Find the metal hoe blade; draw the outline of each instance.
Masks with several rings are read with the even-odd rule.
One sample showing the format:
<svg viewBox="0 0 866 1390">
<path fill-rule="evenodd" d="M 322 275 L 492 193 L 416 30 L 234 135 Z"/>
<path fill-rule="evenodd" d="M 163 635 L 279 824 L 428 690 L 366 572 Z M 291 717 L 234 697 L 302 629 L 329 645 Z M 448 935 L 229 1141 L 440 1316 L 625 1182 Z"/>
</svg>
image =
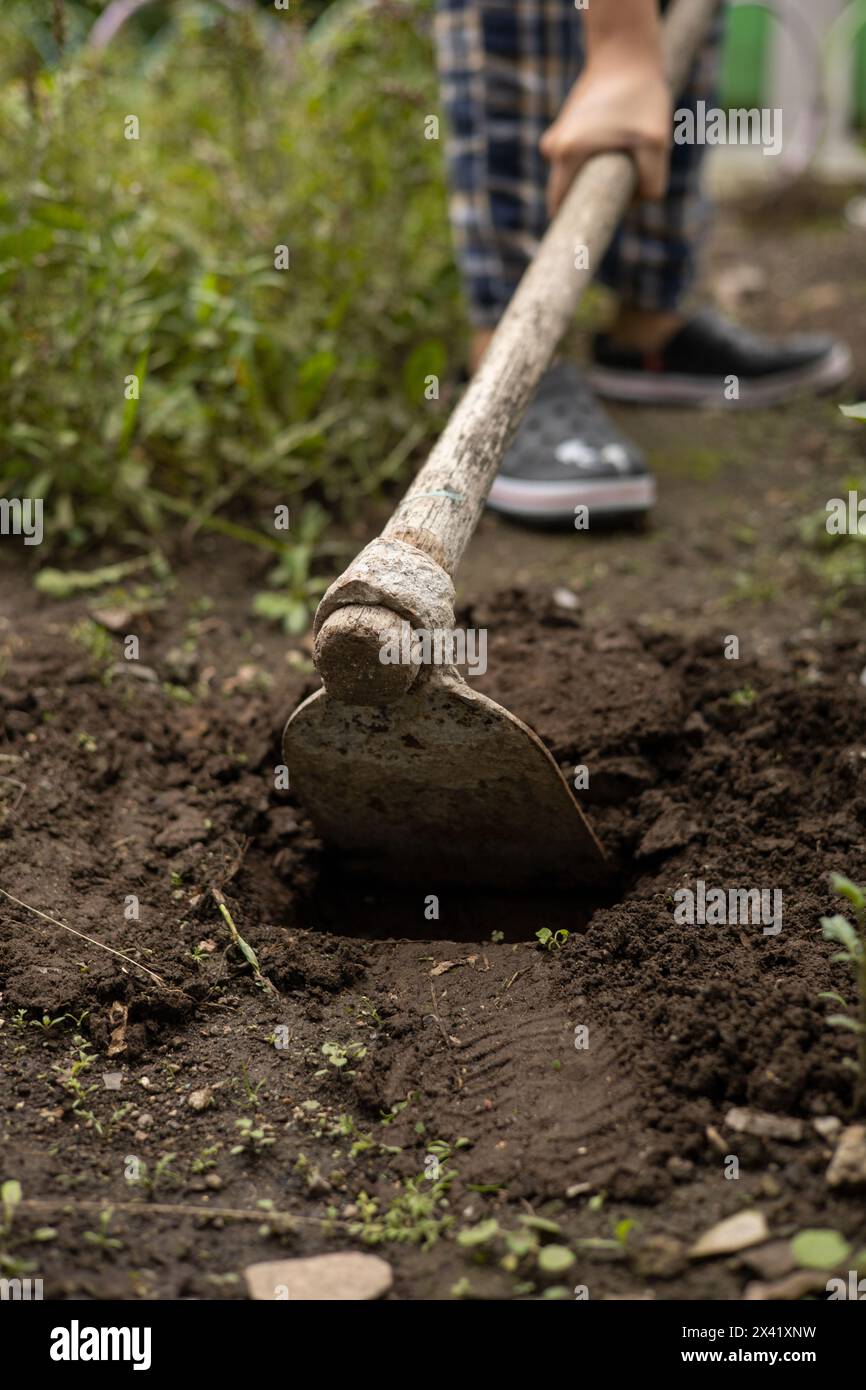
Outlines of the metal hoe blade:
<svg viewBox="0 0 866 1390">
<path fill-rule="evenodd" d="M 292 789 L 310 813 L 321 837 L 339 851 L 346 871 L 395 882 L 462 883 L 514 888 L 532 884 L 562 887 L 599 883 L 606 877 L 606 858 L 563 776 L 539 738 L 517 718 L 452 673 L 434 669 L 423 674 L 403 699 L 392 705 L 369 707 L 339 703 L 322 690 L 307 699 L 290 718 L 284 734 L 284 752 Z"/>
</svg>

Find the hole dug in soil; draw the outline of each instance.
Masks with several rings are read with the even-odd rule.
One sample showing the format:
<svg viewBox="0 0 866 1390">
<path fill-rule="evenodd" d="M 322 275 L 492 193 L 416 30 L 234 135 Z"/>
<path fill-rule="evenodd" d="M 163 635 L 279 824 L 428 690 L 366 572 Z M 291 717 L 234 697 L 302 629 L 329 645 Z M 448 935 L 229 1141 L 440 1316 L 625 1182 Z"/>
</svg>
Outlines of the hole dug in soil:
<svg viewBox="0 0 866 1390">
<path fill-rule="evenodd" d="M 554 1219 L 579 1255 L 567 1281 L 587 1284 L 591 1295 L 739 1298 L 751 1275 L 736 1261 L 688 1262 L 686 1247 L 716 1220 L 757 1202 L 774 1234 L 829 1225 L 866 1244 L 862 1200 L 825 1184 L 830 1150 L 812 1121 L 831 1115 L 851 1121 L 853 1036 L 828 1028 L 820 991 L 852 992 L 819 927 L 820 914 L 839 909 L 827 885 L 832 869 L 866 880 L 862 642 L 792 642 L 774 668 L 724 659 L 722 639 L 697 646 L 635 629 L 592 630 L 533 596 L 511 593 L 466 620 L 490 629 L 488 674 L 477 684 L 536 729 L 564 769 L 589 766 L 584 806 L 617 867 L 611 890 L 593 900 L 538 893 L 503 900 L 424 885 L 397 895 L 340 880 L 298 807 L 271 790 L 283 718 L 311 684 L 293 675 L 279 688 L 174 702 L 159 685 L 122 680 L 108 685 L 37 631 L 17 653 L 0 686 L 7 753 L 27 791 L 2 823 L 2 886 L 16 897 L 138 960 L 164 982 L 0 899 L 4 1170 L 45 1206 L 19 1209 L 6 1257 L 37 1262 L 48 1296 L 243 1297 L 242 1266 L 257 1260 L 344 1247 L 356 1222 L 376 1234 L 367 1199 L 417 1237 L 403 1200 L 439 1143 L 449 1145 L 447 1199 L 424 1219 L 455 1222 L 429 1250 L 407 1238 L 384 1246 L 399 1297 L 444 1297 L 465 1276 L 476 1293 L 514 1297 L 522 1276 L 475 1260 L 449 1237 L 490 1214 L 510 1228 L 527 1208 Z M 782 893 L 782 925 L 677 922 L 675 893 L 700 881 L 710 888 L 749 888 Z M 725 1118 L 736 1105 L 799 1121 L 799 1139 L 736 1134 Z M 217 888 L 275 992 L 258 988 L 215 905 Z M 637 1223 L 620 1252 L 581 1248 L 625 1218 Z M 564 946 L 542 950 L 534 935 L 542 927 L 571 933 Z M 287 1230 L 264 1215 L 254 1216 L 263 1199 L 295 1219 Z M 113 1206 L 110 1246 L 98 1243 L 100 1205 Z M 724 1177 L 729 1154 L 738 1158 L 739 1180 Z M 431 893 L 439 897 L 439 919 L 424 917 Z M 31 1232 L 48 1224 L 57 1237 L 37 1243 Z M 666 1258 L 648 1256 L 656 1237 L 665 1237 Z M 130 1155 L 145 1175 L 129 1182 Z"/>
</svg>

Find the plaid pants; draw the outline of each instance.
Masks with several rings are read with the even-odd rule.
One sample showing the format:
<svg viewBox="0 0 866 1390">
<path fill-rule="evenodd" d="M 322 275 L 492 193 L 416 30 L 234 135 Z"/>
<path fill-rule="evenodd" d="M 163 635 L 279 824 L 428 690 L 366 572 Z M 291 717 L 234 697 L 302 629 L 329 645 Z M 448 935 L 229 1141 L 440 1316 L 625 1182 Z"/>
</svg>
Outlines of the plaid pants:
<svg viewBox="0 0 866 1390">
<path fill-rule="evenodd" d="M 448 126 L 447 153 L 452 229 L 472 322 L 479 327 L 495 325 L 547 225 L 545 195 L 548 167 L 538 148 L 541 135 L 556 116 L 584 63 L 584 35 L 581 15 L 573 0 L 437 0 L 436 36 L 442 103 Z M 599 278 L 616 290 L 624 303 L 650 310 L 676 309 L 695 276 L 695 249 L 708 211 L 698 187 L 703 145 L 673 145 L 669 187 L 664 201 L 637 203 L 625 217 L 603 263 Z M 698 99 L 713 103 L 722 25 L 722 13 L 674 106 L 693 109 Z"/>
</svg>

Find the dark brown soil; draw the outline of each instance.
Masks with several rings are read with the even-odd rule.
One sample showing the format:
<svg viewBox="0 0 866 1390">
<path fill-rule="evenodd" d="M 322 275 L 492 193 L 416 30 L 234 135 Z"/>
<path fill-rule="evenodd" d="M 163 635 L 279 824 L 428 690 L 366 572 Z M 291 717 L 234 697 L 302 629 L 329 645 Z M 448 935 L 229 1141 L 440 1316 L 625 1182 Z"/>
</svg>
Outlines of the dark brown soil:
<svg viewBox="0 0 866 1390">
<path fill-rule="evenodd" d="M 607 893 L 556 899 L 543 882 L 525 900 L 440 890 L 438 920 L 424 914 L 434 883 L 396 897 L 341 879 L 290 796 L 273 791 L 282 723 L 314 681 L 307 648 L 248 618 L 266 562 L 214 537 L 173 549 L 173 586 L 130 620 L 150 675 L 131 675 L 116 636 L 90 651 L 77 628 L 87 605 L 39 601 L 14 545 L 0 553 L 0 888 L 21 901 L 0 897 L 0 1180 L 19 1180 L 25 1200 L 0 1221 L 0 1274 L 42 1276 L 46 1297 L 239 1298 L 250 1261 L 353 1247 L 387 1229 L 397 1297 L 500 1296 L 535 1296 L 545 1282 L 587 1285 L 590 1297 L 739 1298 L 754 1273 L 740 1257 L 689 1262 L 686 1246 L 719 1218 L 755 1206 L 775 1237 L 816 1225 L 841 1231 L 856 1251 L 866 1247 L 863 1194 L 827 1188 L 828 1145 L 813 1120 L 852 1120 L 852 1034 L 828 1027 L 821 991 L 853 992 L 818 919 L 839 906 L 827 886 L 831 869 L 866 881 L 863 593 L 802 539 L 802 525 L 863 476 L 863 436 L 826 401 L 802 400 L 770 413 L 620 411 L 621 422 L 651 453 L 661 501 L 646 533 L 534 534 L 484 517 L 460 576 L 467 622 L 490 629 L 489 672 L 480 685 L 537 729 L 565 769 L 590 768 L 584 803 L 617 866 Z M 840 400 L 866 396 L 862 231 L 843 222 L 844 192 L 818 204 L 728 209 L 716 221 L 705 288 L 745 322 L 770 330 L 838 328 L 854 347 L 857 376 Z M 501 1267 L 502 1241 L 480 1256 L 456 1237 L 490 1215 L 509 1231 L 530 1213 L 555 1221 L 578 1258 L 563 1280 L 539 1278 L 530 1256 Z M 784 929 L 677 924 L 673 893 L 702 879 L 708 886 L 781 889 Z M 738 1135 L 725 1118 L 733 1105 L 803 1122 L 799 1141 Z M 763 289 L 733 306 L 722 293 L 724 275 L 746 263 L 763 274 Z M 220 893 L 274 992 L 258 986 L 216 905 Z M 543 926 L 572 933 L 561 950 L 542 951 L 534 938 Z M 741 660 L 724 659 L 723 637 L 740 636 Z M 377 527 L 369 517 L 350 540 L 357 549 Z M 569 612 L 552 598 L 565 585 L 579 607 Z M 588 1027 L 589 1049 L 575 1049 L 575 1027 Z"/>
<path fill-rule="evenodd" d="M 682 1249 L 715 1221 L 756 1203 L 776 1235 L 825 1225 L 866 1246 L 863 1200 L 827 1189 L 829 1149 L 811 1122 L 827 1114 L 852 1119 L 852 1035 L 829 1028 L 820 991 L 850 989 L 818 922 L 837 907 L 826 882 L 831 869 L 865 881 L 866 638 L 837 624 L 832 639 L 809 629 L 777 642 L 772 660 L 724 660 L 723 627 L 695 641 L 633 624 L 591 625 L 553 603 L 549 586 L 492 595 L 463 616 L 490 631 L 489 674 L 478 684 L 537 729 L 564 768 L 590 767 L 585 805 L 618 870 L 604 899 L 552 899 L 543 882 L 525 901 L 440 892 L 438 921 L 424 916 L 430 883 L 395 898 L 339 879 L 291 796 L 273 791 L 283 720 L 314 679 L 285 662 L 281 638 L 248 634 L 243 606 L 228 601 L 203 618 L 191 604 L 200 576 L 135 628 L 154 679 L 104 675 L 120 645 L 98 664 L 68 632 L 82 605 L 39 605 L 19 578 L 3 632 L 0 888 L 129 957 L 163 981 L 8 900 L 0 900 L 2 1177 L 19 1179 L 26 1197 L 2 1243 L 9 1269 L 30 1261 L 50 1297 L 243 1298 L 242 1267 L 252 1261 L 363 1245 L 353 1227 L 373 1197 L 399 1234 L 418 1236 L 446 1216 L 454 1220 L 429 1247 L 407 1238 L 378 1247 L 394 1266 L 397 1298 L 444 1298 L 463 1279 L 476 1295 L 514 1297 L 544 1286 L 533 1272 L 480 1260 L 454 1237 L 491 1214 L 507 1229 L 529 1212 L 554 1220 L 579 1258 L 565 1279 L 598 1297 L 739 1298 L 750 1275 L 737 1258 L 688 1263 Z M 775 937 L 755 925 L 677 925 L 673 892 L 700 879 L 713 886 L 781 889 L 785 924 Z M 724 1118 L 735 1104 L 805 1121 L 801 1140 L 789 1143 L 736 1135 Z M 450 1146 L 439 1207 L 412 1213 L 413 1189 L 429 1197 L 437 1140 Z M 273 989 L 259 988 L 217 908 L 217 890 Z M 561 949 L 541 950 L 534 934 L 545 925 L 573 933 Z M 635 1222 L 624 1241 L 592 1249 L 576 1242 L 610 1238 L 622 1220 Z M 349 1062 L 337 1068 L 322 1050 L 329 1043 L 348 1049 Z M 202 559 L 224 568 L 227 554 L 208 541 Z M 244 1140 L 240 1121 L 253 1122 L 265 1144 Z M 725 1178 L 725 1155 L 739 1157 L 739 1180 Z M 189 1096 L 208 1087 L 212 1104 L 194 1110 Z M 589 1049 L 575 1049 L 576 1026 L 589 1028 Z M 177 656 L 178 633 L 187 633 L 192 658 Z M 128 919 L 130 894 L 140 901 L 140 920 Z"/>
</svg>

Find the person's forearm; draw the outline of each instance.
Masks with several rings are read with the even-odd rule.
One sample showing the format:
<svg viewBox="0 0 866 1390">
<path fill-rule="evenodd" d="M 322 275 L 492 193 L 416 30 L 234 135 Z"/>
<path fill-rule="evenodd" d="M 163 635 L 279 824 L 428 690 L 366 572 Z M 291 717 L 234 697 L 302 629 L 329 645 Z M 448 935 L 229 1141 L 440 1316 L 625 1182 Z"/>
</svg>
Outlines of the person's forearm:
<svg viewBox="0 0 866 1390">
<path fill-rule="evenodd" d="M 583 14 L 586 23 L 587 59 L 584 70 L 572 88 L 558 116 L 543 136 L 539 148 L 551 167 L 548 185 L 548 205 L 551 215 L 557 210 L 567 189 L 587 158 L 601 151 L 619 149 L 628 151 L 634 156 L 638 177 L 638 190 L 642 197 L 661 199 L 666 189 L 671 128 L 670 96 L 665 79 L 658 0 L 591 0 Z"/>
<path fill-rule="evenodd" d="M 588 62 L 627 53 L 632 54 L 639 53 L 647 60 L 662 62 L 660 10 L 658 0 L 590 0 L 583 14 L 586 36 Z"/>
</svg>

